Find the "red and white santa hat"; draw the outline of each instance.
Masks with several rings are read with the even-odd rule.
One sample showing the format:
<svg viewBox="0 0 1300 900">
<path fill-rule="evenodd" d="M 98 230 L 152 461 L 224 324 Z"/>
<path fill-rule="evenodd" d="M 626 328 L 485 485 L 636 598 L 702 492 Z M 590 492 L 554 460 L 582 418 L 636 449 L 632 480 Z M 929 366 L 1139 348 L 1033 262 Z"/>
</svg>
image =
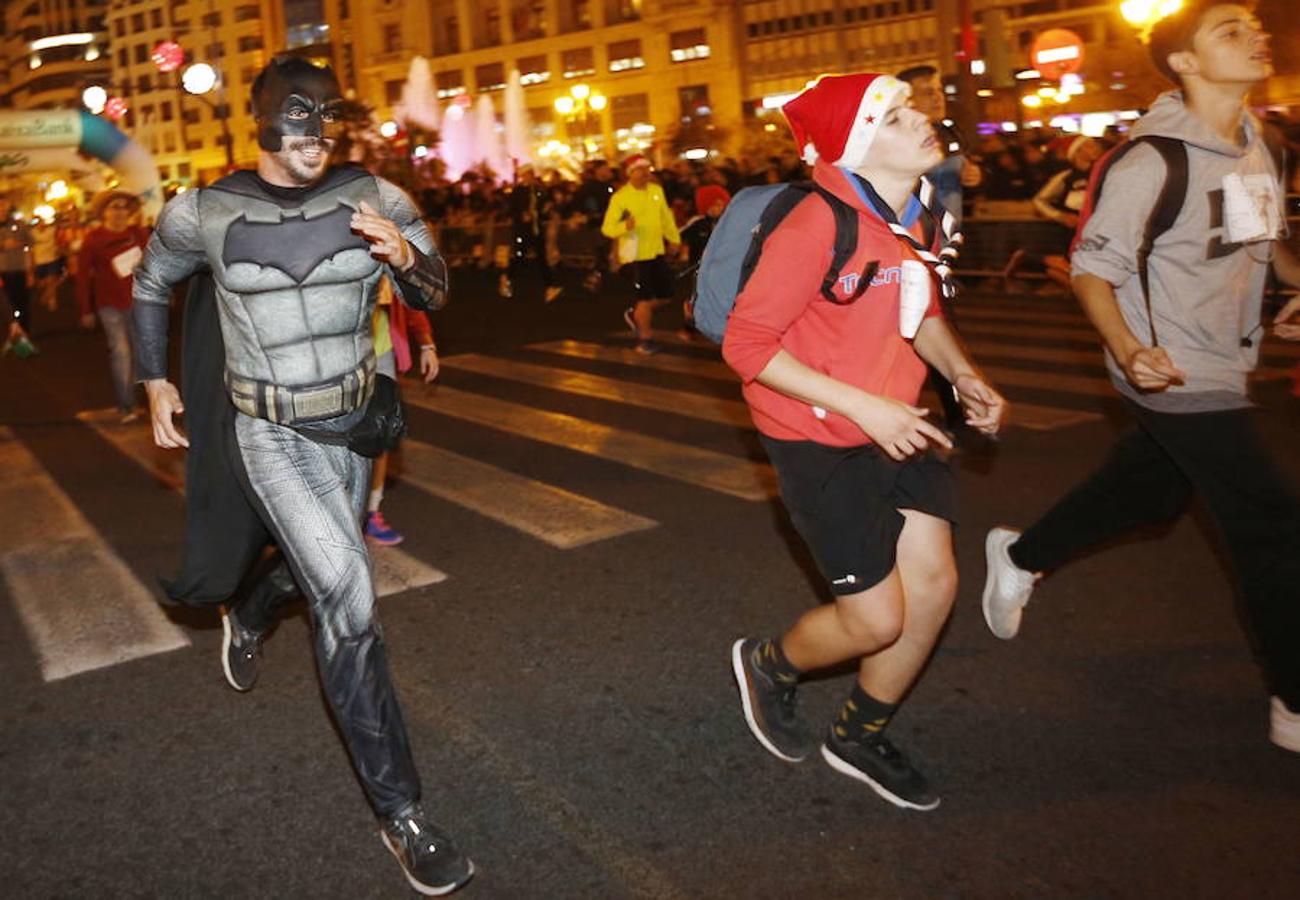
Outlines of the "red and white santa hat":
<svg viewBox="0 0 1300 900">
<path fill-rule="evenodd" d="M 623 163 L 624 172 L 630 172 L 635 168 L 641 167 L 652 168 L 653 166 L 649 158 L 642 154 L 636 153 L 626 158 Z"/>
<path fill-rule="evenodd" d="M 890 75 L 873 73 L 861 73 L 846 75 L 824 75 L 781 107 L 790 126 L 804 161 L 810 165 L 821 159 L 831 164 L 854 169 L 861 167 L 886 111 L 900 91 L 911 91 L 906 83 Z"/>
</svg>

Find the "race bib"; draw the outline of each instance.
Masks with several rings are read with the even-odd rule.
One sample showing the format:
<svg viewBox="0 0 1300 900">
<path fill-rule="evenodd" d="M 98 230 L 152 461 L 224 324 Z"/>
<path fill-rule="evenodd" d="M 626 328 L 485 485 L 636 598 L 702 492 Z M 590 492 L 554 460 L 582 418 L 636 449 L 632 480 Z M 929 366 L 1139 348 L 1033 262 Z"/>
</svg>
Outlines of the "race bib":
<svg viewBox="0 0 1300 900">
<path fill-rule="evenodd" d="M 1224 208 L 1224 225 L 1228 243 L 1247 243 L 1275 239 L 1281 232 L 1281 220 L 1277 182 L 1271 175 L 1262 173 L 1243 176 L 1233 172 L 1223 178 Z"/>
<path fill-rule="evenodd" d="M 112 268 L 119 278 L 125 278 L 129 277 L 144 255 L 141 247 L 134 245 L 128 249 L 114 256 L 111 261 Z"/>
</svg>

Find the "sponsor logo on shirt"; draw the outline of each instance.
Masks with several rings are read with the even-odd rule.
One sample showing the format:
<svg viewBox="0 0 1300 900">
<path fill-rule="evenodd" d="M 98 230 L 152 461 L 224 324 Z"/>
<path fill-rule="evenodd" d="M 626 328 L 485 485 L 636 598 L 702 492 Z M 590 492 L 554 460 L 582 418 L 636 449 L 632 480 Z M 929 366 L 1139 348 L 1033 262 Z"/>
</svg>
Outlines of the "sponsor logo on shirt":
<svg viewBox="0 0 1300 900">
<path fill-rule="evenodd" d="M 900 266 L 883 267 L 877 270 L 870 282 L 871 287 L 877 287 L 892 283 L 901 285 L 902 281 L 902 267 Z"/>
</svg>

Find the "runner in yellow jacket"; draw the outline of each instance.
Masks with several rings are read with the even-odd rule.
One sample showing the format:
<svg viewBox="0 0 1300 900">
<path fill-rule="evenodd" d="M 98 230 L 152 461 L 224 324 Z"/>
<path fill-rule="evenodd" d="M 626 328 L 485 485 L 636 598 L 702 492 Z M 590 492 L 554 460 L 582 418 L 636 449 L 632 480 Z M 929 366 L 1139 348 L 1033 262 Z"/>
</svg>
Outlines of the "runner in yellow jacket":
<svg viewBox="0 0 1300 900">
<path fill-rule="evenodd" d="M 675 252 L 681 239 L 661 185 L 651 182 L 652 165 L 646 156 L 635 154 L 623 163 L 629 181 L 612 196 L 602 226 L 604 235 L 617 241 L 620 260 L 632 273 L 636 291 L 636 301 L 624 313 L 624 318 L 637 340 L 636 350 L 647 356 L 658 349 L 652 339 L 652 319 L 654 310 L 667 304 L 674 294 L 674 281 L 665 256 Z"/>
</svg>

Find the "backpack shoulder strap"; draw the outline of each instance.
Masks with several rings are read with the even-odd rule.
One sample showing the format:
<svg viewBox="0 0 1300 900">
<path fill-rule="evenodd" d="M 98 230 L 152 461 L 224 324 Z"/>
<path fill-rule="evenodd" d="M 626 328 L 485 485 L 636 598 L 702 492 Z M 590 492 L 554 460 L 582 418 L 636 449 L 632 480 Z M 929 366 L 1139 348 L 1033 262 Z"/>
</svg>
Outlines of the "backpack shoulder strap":
<svg viewBox="0 0 1300 900">
<path fill-rule="evenodd" d="M 1157 135 L 1145 135 L 1133 139 L 1109 152 L 1098 161 L 1090 178 L 1084 208 L 1081 212 L 1071 251 L 1080 239 L 1084 226 L 1100 202 L 1106 176 L 1114 165 L 1140 143 L 1149 145 L 1159 153 L 1165 165 L 1165 177 L 1155 203 L 1146 219 L 1142 239 L 1136 252 L 1136 264 L 1147 313 L 1152 346 L 1158 346 L 1151 306 L 1149 283 L 1149 258 L 1156 240 L 1173 226 L 1183 206 L 1188 186 L 1188 157 L 1184 142 L 1172 137 Z"/>
<path fill-rule="evenodd" d="M 753 226 L 751 239 L 741 268 L 736 294 L 743 290 L 757 266 L 764 244 L 768 238 L 789 214 L 813 189 L 810 182 L 795 182 L 787 185 L 774 196 L 763 209 L 757 223 Z"/>
<path fill-rule="evenodd" d="M 1188 157 L 1185 143 L 1179 139 L 1163 136 L 1145 136 L 1136 140 L 1148 143 L 1160 153 L 1166 165 L 1166 177 L 1153 209 L 1148 217 L 1144 239 L 1145 249 L 1148 254 L 1154 241 L 1173 226 L 1183 206 L 1188 186 Z"/>
<path fill-rule="evenodd" d="M 869 286 L 878 263 L 873 263 L 868 271 L 862 274 L 853 293 L 843 300 L 835 296 L 834 289 L 842 270 L 857 249 L 858 239 L 858 214 L 857 210 L 820 186 L 814 185 L 814 189 L 830 207 L 835 221 L 835 237 L 831 262 L 824 276 L 821 291 L 823 297 L 836 304 L 851 303 L 859 299 Z"/>
<path fill-rule="evenodd" d="M 1142 242 L 1137 251 L 1138 272 L 1144 299 L 1153 347 L 1159 346 L 1151 306 L 1149 279 L 1149 258 L 1156 240 L 1173 226 L 1182 208 L 1186 196 L 1188 183 L 1188 159 L 1186 147 L 1183 141 L 1165 136 L 1147 136 L 1139 139 L 1155 147 L 1165 161 L 1166 175 L 1155 205 L 1147 218 Z"/>
</svg>

